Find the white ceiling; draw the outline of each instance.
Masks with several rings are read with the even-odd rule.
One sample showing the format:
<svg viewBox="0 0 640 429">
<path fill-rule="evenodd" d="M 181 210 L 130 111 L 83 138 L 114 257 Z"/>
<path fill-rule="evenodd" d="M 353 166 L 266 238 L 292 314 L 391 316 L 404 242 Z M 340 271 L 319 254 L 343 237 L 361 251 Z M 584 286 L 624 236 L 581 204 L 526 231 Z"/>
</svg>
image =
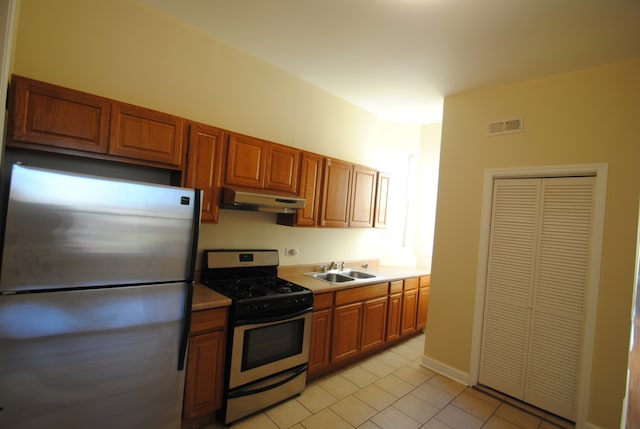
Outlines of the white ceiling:
<svg viewBox="0 0 640 429">
<path fill-rule="evenodd" d="M 257 57 L 378 115 L 382 119 L 404 122 L 424 123 L 441 121 L 443 96 L 479 87 L 520 81 L 640 56 L 640 0 L 179 0 L 140 0 L 146 4 L 207 32 L 217 39 Z"/>
</svg>

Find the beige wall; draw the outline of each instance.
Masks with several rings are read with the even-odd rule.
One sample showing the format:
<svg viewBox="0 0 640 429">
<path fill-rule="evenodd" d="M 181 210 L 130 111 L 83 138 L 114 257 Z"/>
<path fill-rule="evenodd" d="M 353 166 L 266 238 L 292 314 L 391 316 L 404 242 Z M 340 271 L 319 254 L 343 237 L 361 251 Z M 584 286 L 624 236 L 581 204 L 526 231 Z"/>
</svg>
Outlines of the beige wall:
<svg viewBox="0 0 640 429">
<path fill-rule="evenodd" d="M 640 188 L 640 119 L 640 59 L 635 60 L 537 80 L 450 96 L 445 99 L 430 306 L 425 353 L 428 358 L 465 373 L 470 372 L 476 277 L 478 259 L 484 170 L 490 168 L 503 168 L 598 163 L 609 163 L 602 264 L 600 282 L 588 421 L 604 428 L 619 427 L 625 386 L 635 262 Z M 494 137 L 486 137 L 488 122 L 515 117 L 524 116 L 524 132 Z"/>
<path fill-rule="evenodd" d="M 238 50 L 231 48 L 188 26 L 133 0 L 21 0 L 13 68 L 13 73 L 109 97 L 307 150 L 371 166 L 383 171 L 394 172 L 389 160 L 406 158 L 411 154 L 418 154 L 423 141 L 420 125 L 383 122 L 368 112 Z M 200 239 L 200 247 L 273 247 L 281 250 L 281 264 L 288 265 L 335 260 L 384 257 L 415 263 L 412 253 L 392 231 L 350 230 L 305 230 L 275 226 L 275 215 L 222 211 L 219 225 L 204 225 Z M 295 257 L 283 257 L 284 247 L 298 247 L 301 253 Z M 439 139 L 428 144 L 439 146 Z"/>
</svg>

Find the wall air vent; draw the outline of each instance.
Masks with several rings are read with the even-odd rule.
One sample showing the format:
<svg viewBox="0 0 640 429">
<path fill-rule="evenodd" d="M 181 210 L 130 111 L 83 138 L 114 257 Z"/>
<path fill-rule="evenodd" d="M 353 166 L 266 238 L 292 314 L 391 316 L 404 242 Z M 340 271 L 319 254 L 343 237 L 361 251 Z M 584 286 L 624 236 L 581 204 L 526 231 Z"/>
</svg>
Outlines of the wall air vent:
<svg viewBox="0 0 640 429">
<path fill-rule="evenodd" d="M 488 135 L 491 136 L 499 135 L 516 132 L 523 132 L 523 120 L 520 116 L 520 118 L 516 118 L 498 121 L 493 122 L 488 125 Z"/>
</svg>

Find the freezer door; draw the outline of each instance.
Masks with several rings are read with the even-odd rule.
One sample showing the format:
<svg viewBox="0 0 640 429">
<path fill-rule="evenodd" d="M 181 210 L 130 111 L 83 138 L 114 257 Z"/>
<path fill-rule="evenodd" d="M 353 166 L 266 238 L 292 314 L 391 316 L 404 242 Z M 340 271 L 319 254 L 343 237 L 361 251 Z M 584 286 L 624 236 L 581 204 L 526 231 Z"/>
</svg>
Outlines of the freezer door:
<svg viewBox="0 0 640 429">
<path fill-rule="evenodd" d="M 0 280 L 0 292 L 180 281 L 191 280 L 199 215 L 199 191 L 188 189 L 80 175 L 18 165 L 13 165 L 6 221 Z"/>
<path fill-rule="evenodd" d="M 67 429 L 72 428 L 113 429 L 131 428 L 178 429 L 180 425 L 185 371 L 177 371 L 187 284 L 175 284 L 9 295 L 0 297 L 0 428 L 25 429 Z"/>
</svg>

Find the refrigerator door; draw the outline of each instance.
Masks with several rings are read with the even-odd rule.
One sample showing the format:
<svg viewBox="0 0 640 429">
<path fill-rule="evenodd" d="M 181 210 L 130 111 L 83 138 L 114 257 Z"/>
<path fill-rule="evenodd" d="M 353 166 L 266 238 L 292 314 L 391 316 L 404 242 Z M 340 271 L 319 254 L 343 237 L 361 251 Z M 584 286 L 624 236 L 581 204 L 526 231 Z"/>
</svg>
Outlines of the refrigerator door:
<svg viewBox="0 0 640 429">
<path fill-rule="evenodd" d="M 8 295 L 0 297 L 0 428 L 14 429 L 129 428 L 179 429 L 180 425 L 185 371 L 177 371 L 186 292 L 190 285 L 186 283 L 167 284 Z"/>
<path fill-rule="evenodd" d="M 108 179 L 17 165 L 13 165 L 5 229 L 0 282 L 0 292 L 69 288 L 192 280 L 193 256 L 199 219 L 199 190 Z"/>
</svg>

